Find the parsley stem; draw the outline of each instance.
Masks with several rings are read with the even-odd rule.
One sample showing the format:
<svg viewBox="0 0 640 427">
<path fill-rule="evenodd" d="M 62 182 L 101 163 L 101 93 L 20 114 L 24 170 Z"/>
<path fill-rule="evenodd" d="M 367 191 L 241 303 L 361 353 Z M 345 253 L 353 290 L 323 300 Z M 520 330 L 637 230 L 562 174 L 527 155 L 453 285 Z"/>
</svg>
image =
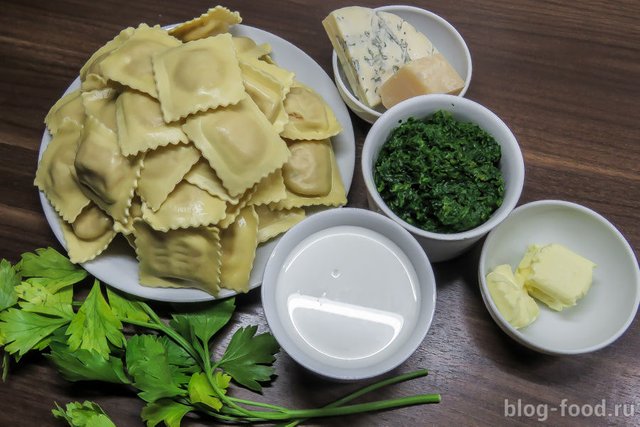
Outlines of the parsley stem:
<svg viewBox="0 0 640 427">
<path fill-rule="evenodd" d="M 405 397 L 343 406 L 314 409 L 290 410 L 285 413 L 265 412 L 261 412 L 257 411 L 253 412 L 253 416 L 260 417 L 270 420 L 288 420 L 302 418 L 315 418 L 357 414 L 359 413 L 377 411 L 395 408 L 426 404 L 438 403 L 442 400 L 440 394 L 422 394 L 418 395 Z"/>
<path fill-rule="evenodd" d="M 323 407 L 326 408 L 331 408 L 340 406 L 350 402 L 364 395 L 384 387 L 411 380 L 428 375 L 428 371 L 426 369 L 422 369 L 398 375 L 385 379 L 376 382 L 367 386 L 361 388 Z M 301 419 L 288 423 L 285 427 L 294 427 L 303 422 L 307 419 Z"/>
<path fill-rule="evenodd" d="M 229 399 L 235 402 L 257 407 L 261 407 L 275 410 L 284 412 L 289 410 L 290 409 L 284 407 L 266 403 L 242 399 L 229 396 Z"/>
<path fill-rule="evenodd" d="M 211 386 L 215 392 L 218 396 L 220 400 L 231 408 L 237 411 L 244 417 L 254 417 L 254 412 L 250 410 L 244 408 L 237 404 L 219 388 L 215 380 L 214 379 L 213 370 L 211 363 L 211 358 L 208 346 L 206 344 L 204 347 L 203 367 L 207 378 Z"/>
<path fill-rule="evenodd" d="M 265 403 L 251 401 L 228 396 L 219 388 L 214 379 L 214 369 L 212 365 L 208 346 L 203 346 L 202 353 L 197 350 L 183 337 L 175 330 L 167 326 L 147 304 L 140 304 L 153 323 L 137 321 L 130 319 L 121 319 L 131 324 L 159 331 L 165 334 L 186 350 L 194 359 L 200 362 L 211 386 L 218 397 L 226 406 L 227 415 L 217 414 L 217 418 L 223 421 L 240 422 L 273 421 L 281 421 L 294 420 L 293 426 L 305 419 L 312 418 L 347 415 L 407 406 L 440 402 L 439 394 L 421 395 L 343 406 L 339 406 L 367 393 L 387 385 L 426 375 L 424 370 L 401 375 L 375 383 L 340 399 L 323 408 L 295 410 Z M 244 408 L 237 403 L 271 409 L 273 411 L 255 411 Z"/>
<path fill-rule="evenodd" d="M 211 363 L 211 359 L 208 346 L 204 344 L 203 349 L 204 354 L 201 355 L 188 341 L 173 329 L 167 326 L 147 304 L 141 303 L 143 309 L 154 323 L 150 324 L 143 322 L 137 322 L 140 326 L 149 327 L 152 329 L 158 330 L 164 333 L 172 339 L 179 345 L 185 349 L 196 361 L 200 361 L 203 369 L 211 386 L 218 396 L 220 400 L 241 413 L 243 418 L 249 418 L 253 416 L 253 411 L 248 410 L 238 405 L 221 391 L 213 378 L 213 369 Z M 130 321 L 128 318 L 129 323 L 136 324 L 136 321 Z"/>
<path fill-rule="evenodd" d="M 128 318 L 119 318 L 120 321 L 126 323 L 144 328 L 156 330 L 161 330 L 163 329 L 159 326 L 153 323 L 143 322 Z"/>
<path fill-rule="evenodd" d="M 187 351 L 191 357 L 193 357 L 196 361 L 200 359 L 200 355 L 188 341 L 173 329 L 167 326 L 158 316 L 148 305 L 144 303 L 140 303 L 143 309 L 151 319 L 155 323 L 153 324 L 157 326 L 152 329 L 158 330 L 164 333 Z"/>
</svg>

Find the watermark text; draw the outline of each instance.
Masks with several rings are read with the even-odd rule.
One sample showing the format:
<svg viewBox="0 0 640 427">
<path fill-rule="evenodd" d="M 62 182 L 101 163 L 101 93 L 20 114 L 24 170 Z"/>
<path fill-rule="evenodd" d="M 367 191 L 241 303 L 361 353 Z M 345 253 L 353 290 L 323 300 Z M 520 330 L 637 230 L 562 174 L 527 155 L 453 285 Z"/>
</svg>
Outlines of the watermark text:
<svg viewBox="0 0 640 427">
<path fill-rule="evenodd" d="M 563 399 L 556 405 L 545 403 L 534 404 L 525 402 L 521 399 L 514 400 L 504 399 L 504 417 L 523 417 L 535 419 L 540 422 L 544 422 L 549 418 L 550 414 L 557 414 L 561 417 L 598 417 L 602 418 L 615 417 L 621 417 L 630 418 L 640 413 L 640 408 L 637 403 L 633 403 L 627 402 L 623 403 L 615 402 L 617 403 L 609 402 L 604 399 L 597 403 L 590 403 L 580 404 L 571 402 L 567 399 Z"/>
</svg>

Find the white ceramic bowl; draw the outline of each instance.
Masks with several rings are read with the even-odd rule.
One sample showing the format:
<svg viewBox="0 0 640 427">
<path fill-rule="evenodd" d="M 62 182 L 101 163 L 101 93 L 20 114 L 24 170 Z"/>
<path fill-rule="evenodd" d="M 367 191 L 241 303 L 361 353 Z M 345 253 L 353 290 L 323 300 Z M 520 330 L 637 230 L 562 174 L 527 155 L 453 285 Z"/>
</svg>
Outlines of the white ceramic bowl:
<svg viewBox="0 0 640 427">
<path fill-rule="evenodd" d="M 482 296 L 491 315 L 503 331 L 520 343 L 532 349 L 549 354 L 562 355 L 586 353 L 600 349 L 612 343 L 623 334 L 635 317 L 640 301 L 640 273 L 634 252 L 620 232 L 606 219 L 592 210 L 574 203 L 554 200 L 544 200 L 525 204 L 514 210 L 504 222 L 489 234 L 482 249 L 478 273 Z M 485 277 L 496 265 L 509 264 L 515 269 L 529 244 L 540 244 L 559 243 L 597 264 L 594 273 L 591 289 L 576 305 L 557 313 L 542 303 L 538 303 L 540 310 L 539 318 L 525 328 L 515 329 L 499 313 L 488 291 Z"/>
<path fill-rule="evenodd" d="M 451 64 L 465 82 L 463 88 L 457 96 L 463 97 L 469 88 L 472 74 L 472 64 L 470 52 L 463 38 L 453 26 L 441 17 L 429 11 L 417 7 L 402 5 L 390 5 L 377 8 L 375 10 L 388 12 L 397 15 L 408 22 L 420 32 L 426 35 L 435 46 Z M 386 109 L 381 105 L 375 109 L 370 108 L 359 100 L 355 95 L 348 82 L 336 53 L 333 50 L 332 59 L 332 64 L 336 85 L 341 96 L 347 106 L 360 118 L 370 123 L 374 123 Z"/>
<path fill-rule="evenodd" d="M 309 217 L 289 230 L 280 240 L 271 255 L 266 267 L 261 290 L 265 315 L 273 335 L 288 354 L 305 368 L 324 377 L 341 381 L 349 381 L 375 377 L 387 372 L 405 361 L 423 341 L 433 319 L 436 295 L 435 279 L 428 258 L 414 238 L 397 224 L 383 216 L 364 209 L 343 208 L 322 212 Z M 329 245 L 335 253 L 327 253 L 316 258 L 312 247 L 328 237 L 324 234 L 339 229 L 343 231 L 345 226 L 376 233 L 391 245 L 381 245 L 374 239 L 371 244 L 384 255 L 377 263 L 351 246 L 342 251 L 335 245 Z M 409 268 L 396 271 L 401 274 L 393 274 L 380 265 L 396 262 L 396 258 L 405 260 Z M 305 277 L 287 282 L 284 278 L 298 267 L 295 262 L 302 262 Z M 404 272 L 414 271 L 412 284 L 404 287 Z M 310 256 L 314 264 L 309 268 L 304 267 Z M 398 251 L 393 254 L 385 250 L 392 246 Z M 344 246 L 345 240 L 333 240 Z M 372 335 L 371 330 L 385 332 Z M 363 240 L 368 245 L 368 237 Z"/>
<path fill-rule="evenodd" d="M 382 213 L 397 222 L 413 234 L 424 249 L 432 262 L 446 261 L 460 255 L 507 217 L 517 204 L 524 184 L 524 162 L 517 140 L 504 122 L 488 109 L 473 101 L 461 97 L 449 95 L 424 95 L 403 101 L 386 112 L 374 123 L 365 140 L 361 160 L 362 173 L 367 190 L 368 202 L 371 209 Z M 429 117 L 438 110 L 450 111 L 456 119 L 475 123 L 494 137 L 501 147 L 502 155 L 500 168 L 505 181 L 505 196 L 502 204 L 486 222 L 475 228 L 463 232 L 447 234 L 426 231 L 409 224 L 396 215 L 384 202 L 376 189 L 373 174 L 375 163 L 381 149 L 393 129 L 399 125 L 399 121 L 405 120 L 410 117 L 423 118 Z"/>
</svg>

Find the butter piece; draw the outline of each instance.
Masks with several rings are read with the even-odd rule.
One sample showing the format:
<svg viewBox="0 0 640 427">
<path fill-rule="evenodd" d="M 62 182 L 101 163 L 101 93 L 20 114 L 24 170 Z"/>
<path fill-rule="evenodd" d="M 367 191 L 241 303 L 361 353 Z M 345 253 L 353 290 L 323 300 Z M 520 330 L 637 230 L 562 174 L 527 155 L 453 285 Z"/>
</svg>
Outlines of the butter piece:
<svg viewBox="0 0 640 427">
<path fill-rule="evenodd" d="M 559 244 L 550 244 L 537 249 L 530 248 L 527 253 L 532 252 L 529 260 L 524 259 L 518 269 L 522 271 L 522 277 L 526 277 L 524 284 L 529 294 L 546 304 L 551 308 L 558 311 L 572 306 L 589 291 L 592 282 L 593 270 L 596 265 L 592 262 Z"/>
<path fill-rule="evenodd" d="M 526 281 L 531 275 L 532 272 L 531 267 L 531 263 L 534 257 L 541 248 L 539 245 L 533 244 L 528 247 L 515 272 L 515 278 L 522 288 Z"/>
<path fill-rule="evenodd" d="M 438 93 L 457 95 L 464 86 L 464 80 L 440 52 L 430 56 L 417 59 L 404 65 L 382 84 L 380 91 L 382 103 L 387 109 L 404 100 L 420 95 Z"/>
<path fill-rule="evenodd" d="M 356 96 L 369 107 L 374 108 L 382 102 L 379 93 L 380 86 L 396 71 L 404 64 L 415 59 L 432 55 L 438 52 L 427 37 L 416 30 L 413 26 L 396 15 L 359 6 L 349 6 L 331 12 L 322 22 L 342 66 L 351 88 Z"/>
<path fill-rule="evenodd" d="M 502 316 L 515 328 L 519 329 L 529 325 L 538 318 L 539 308 L 535 301 L 528 294 L 522 284 L 518 283 L 511 269 L 511 265 L 505 264 L 496 267 L 486 277 L 487 284 L 491 297 Z"/>
</svg>

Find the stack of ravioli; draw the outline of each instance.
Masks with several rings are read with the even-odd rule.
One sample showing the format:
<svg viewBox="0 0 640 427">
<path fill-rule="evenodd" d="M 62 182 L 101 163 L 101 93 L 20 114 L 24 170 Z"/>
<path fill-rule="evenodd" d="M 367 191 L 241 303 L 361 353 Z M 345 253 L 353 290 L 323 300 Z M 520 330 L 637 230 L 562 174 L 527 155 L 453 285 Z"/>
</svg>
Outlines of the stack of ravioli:
<svg viewBox="0 0 640 427">
<path fill-rule="evenodd" d="M 70 259 L 76 263 L 89 261 L 102 253 L 118 233 L 123 234 L 138 255 L 140 284 L 155 287 L 196 287 L 216 296 L 221 287 L 246 293 L 257 245 L 277 236 L 304 218 L 306 206 L 338 206 L 346 203 L 346 196 L 330 140 L 342 130 L 333 112 L 321 96 L 295 79 L 294 73 L 278 66 L 271 57 L 269 44 L 259 45 L 249 38 L 231 36 L 229 27 L 242 21 L 239 14 L 219 6 L 168 31 L 158 27 L 127 28 L 93 54 L 80 71 L 81 88 L 60 98 L 44 119 L 52 138 L 40 162 L 35 181 L 58 214 Z"/>
</svg>

